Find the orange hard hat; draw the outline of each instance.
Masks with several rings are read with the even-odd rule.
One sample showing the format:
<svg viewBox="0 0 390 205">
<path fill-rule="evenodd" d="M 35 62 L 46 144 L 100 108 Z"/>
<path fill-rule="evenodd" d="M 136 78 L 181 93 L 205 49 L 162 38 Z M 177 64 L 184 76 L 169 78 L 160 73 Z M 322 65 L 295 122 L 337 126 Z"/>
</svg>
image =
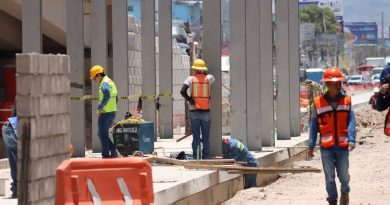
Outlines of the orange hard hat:
<svg viewBox="0 0 390 205">
<path fill-rule="evenodd" d="M 345 79 L 342 74 L 340 70 L 336 67 L 329 67 L 331 68 L 327 68 L 324 74 L 322 80 L 321 78 L 321 82 L 341 82 L 345 80 Z"/>
</svg>

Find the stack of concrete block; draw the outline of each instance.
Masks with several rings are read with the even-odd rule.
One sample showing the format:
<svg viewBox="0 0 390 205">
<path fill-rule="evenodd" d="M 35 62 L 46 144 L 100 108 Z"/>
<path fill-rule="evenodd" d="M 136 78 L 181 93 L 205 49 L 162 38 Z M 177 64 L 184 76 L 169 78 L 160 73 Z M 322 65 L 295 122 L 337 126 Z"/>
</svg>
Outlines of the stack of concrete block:
<svg viewBox="0 0 390 205">
<path fill-rule="evenodd" d="M 18 156 L 19 200 L 19 204 L 54 204 L 55 198 L 55 190 L 56 168 L 64 160 L 69 158 L 70 132 L 70 115 L 69 110 L 70 82 L 69 78 L 70 70 L 69 56 L 63 55 L 46 55 L 34 54 L 17 54 L 16 60 L 17 68 L 17 113 L 19 118 L 18 129 Z"/>
</svg>

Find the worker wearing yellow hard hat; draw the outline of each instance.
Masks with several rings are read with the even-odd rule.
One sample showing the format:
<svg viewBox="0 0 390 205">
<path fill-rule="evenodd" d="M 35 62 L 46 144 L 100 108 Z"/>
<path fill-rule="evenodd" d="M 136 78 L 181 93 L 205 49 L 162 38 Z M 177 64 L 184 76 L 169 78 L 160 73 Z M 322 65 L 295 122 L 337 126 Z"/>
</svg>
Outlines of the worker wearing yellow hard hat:
<svg viewBox="0 0 390 205">
<path fill-rule="evenodd" d="M 193 153 L 194 158 L 199 158 L 206 159 L 210 158 L 209 146 L 210 146 L 209 142 L 210 128 L 211 123 L 210 116 L 210 86 L 216 79 L 211 75 L 206 73 L 207 69 L 206 63 L 201 59 L 196 59 L 191 67 L 195 73 L 193 75 L 188 77 L 183 83 L 182 88 L 180 92 L 183 97 L 189 102 L 190 106 L 190 117 L 193 135 L 192 147 Z M 202 141 L 203 148 L 201 153 L 200 144 Z M 187 91 L 190 87 L 190 95 L 188 95 Z M 200 133 L 202 133 L 202 140 L 201 140 Z"/>
<path fill-rule="evenodd" d="M 102 149 L 102 158 L 113 158 L 118 157 L 118 153 L 114 144 L 109 138 L 109 129 L 113 124 L 116 115 L 117 107 L 117 96 L 118 92 L 115 83 L 105 74 L 104 69 L 101 65 L 94 65 L 90 70 L 90 79 L 94 81 L 99 84 L 99 104 L 97 108 L 98 118 L 98 135 L 101 143 Z"/>
</svg>

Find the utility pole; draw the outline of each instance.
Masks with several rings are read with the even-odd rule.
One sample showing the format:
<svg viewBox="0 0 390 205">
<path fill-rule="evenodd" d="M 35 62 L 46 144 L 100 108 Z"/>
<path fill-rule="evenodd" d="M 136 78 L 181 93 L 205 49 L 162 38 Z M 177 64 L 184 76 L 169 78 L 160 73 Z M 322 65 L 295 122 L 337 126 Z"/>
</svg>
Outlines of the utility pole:
<svg viewBox="0 0 390 205">
<path fill-rule="evenodd" d="M 382 37 L 381 42 L 381 47 L 383 51 L 382 56 L 386 57 L 385 56 L 384 47 L 384 13 L 382 10 L 381 15 L 381 28 L 382 26 L 381 32 L 382 30 L 381 35 L 381 39 Z"/>
</svg>

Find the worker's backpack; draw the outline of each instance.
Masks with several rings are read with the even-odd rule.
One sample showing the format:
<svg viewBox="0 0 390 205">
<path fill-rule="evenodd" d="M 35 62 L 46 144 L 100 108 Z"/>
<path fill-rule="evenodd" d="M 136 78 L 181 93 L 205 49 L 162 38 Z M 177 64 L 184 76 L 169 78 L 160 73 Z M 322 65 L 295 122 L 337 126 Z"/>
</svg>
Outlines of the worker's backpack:
<svg viewBox="0 0 390 205">
<path fill-rule="evenodd" d="M 381 85 L 385 84 L 390 83 L 390 63 L 386 64 L 388 65 L 385 65 L 383 70 L 381 74 L 380 75 L 380 83 Z"/>
</svg>

